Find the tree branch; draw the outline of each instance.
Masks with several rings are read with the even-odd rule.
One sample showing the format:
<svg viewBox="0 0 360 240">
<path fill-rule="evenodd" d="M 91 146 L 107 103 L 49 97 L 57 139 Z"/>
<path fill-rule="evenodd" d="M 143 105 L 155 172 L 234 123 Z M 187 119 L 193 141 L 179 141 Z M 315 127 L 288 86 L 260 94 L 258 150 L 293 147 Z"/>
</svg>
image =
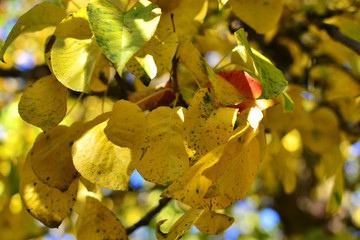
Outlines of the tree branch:
<svg viewBox="0 0 360 240">
<path fill-rule="evenodd" d="M 164 198 L 159 201 L 159 205 L 147 214 L 139 221 L 132 226 L 128 227 L 126 230 L 127 235 L 129 235 L 138 228 L 142 226 L 148 225 L 149 223 L 155 215 L 157 215 L 167 204 L 171 199 L 172 198 Z"/>
</svg>

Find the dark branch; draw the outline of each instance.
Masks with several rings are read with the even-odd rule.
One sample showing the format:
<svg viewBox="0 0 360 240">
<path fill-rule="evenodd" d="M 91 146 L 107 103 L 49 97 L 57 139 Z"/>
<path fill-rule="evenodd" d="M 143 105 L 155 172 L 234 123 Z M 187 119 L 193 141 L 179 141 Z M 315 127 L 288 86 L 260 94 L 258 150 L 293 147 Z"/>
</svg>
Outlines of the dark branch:
<svg viewBox="0 0 360 240">
<path fill-rule="evenodd" d="M 142 226 L 148 225 L 154 216 L 160 212 L 167 204 L 171 199 L 172 198 L 164 198 L 159 201 L 159 205 L 155 208 L 152 210 L 139 221 L 132 226 L 128 227 L 126 230 L 127 235 L 129 235 L 133 232 L 138 228 Z"/>
<path fill-rule="evenodd" d="M 20 77 L 26 79 L 34 79 L 36 80 L 40 78 L 48 75 L 51 74 L 49 68 L 45 65 L 38 65 L 31 69 L 25 71 L 21 71 L 17 69 L 13 68 L 9 69 L 1 69 L 0 67 L 0 77 Z"/>
</svg>

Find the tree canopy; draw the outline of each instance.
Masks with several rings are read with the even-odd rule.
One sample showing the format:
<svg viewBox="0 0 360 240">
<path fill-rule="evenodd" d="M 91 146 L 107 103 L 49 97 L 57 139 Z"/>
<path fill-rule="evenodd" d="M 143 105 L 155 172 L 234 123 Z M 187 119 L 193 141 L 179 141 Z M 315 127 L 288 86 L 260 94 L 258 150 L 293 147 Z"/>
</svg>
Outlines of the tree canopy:
<svg viewBox="0 0 360 240">
<path fill-rule="evenodd" d="M 0 119 L 0 230 L 3 239 L 55 239 L 56 234 L 66 239 L 170 239 L 356 239 L 359 235 L 360 217 L 360 6 L 357 0 L 306 1 L 284 0 L 69 0 L 34 1 L 0 1 L 0 67 L 1 112 Z"/>
</svg>

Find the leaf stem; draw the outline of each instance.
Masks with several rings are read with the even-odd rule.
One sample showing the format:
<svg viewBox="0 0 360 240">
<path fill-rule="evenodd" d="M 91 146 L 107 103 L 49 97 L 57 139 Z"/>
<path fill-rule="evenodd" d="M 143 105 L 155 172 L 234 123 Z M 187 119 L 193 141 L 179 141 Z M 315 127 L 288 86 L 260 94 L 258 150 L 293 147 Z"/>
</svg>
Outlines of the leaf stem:
<svg viewBox="0 0 360 240">
<path fill-rule="evenodd" d="M 143 218 L 133 225 L 127 228 L 126 229 L 126 234 L 129 235 L 133 232 L 138 228 L 142 226 L 148 225 L 155 215 L 157 215 L 167 204 L 171 199 L 172 198 L 164 198 L 160 200 L 159 201 L 159 205 L 155 208 L 146 214 Z"/>
</svg>

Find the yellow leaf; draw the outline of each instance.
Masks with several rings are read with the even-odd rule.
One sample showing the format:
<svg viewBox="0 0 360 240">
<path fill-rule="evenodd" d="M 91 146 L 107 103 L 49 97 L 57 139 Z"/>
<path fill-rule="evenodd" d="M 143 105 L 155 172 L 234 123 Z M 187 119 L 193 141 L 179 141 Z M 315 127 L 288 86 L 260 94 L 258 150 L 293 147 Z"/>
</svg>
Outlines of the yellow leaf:
<svg viewBox="0 0 360 240">
<path fill-rule="evenodd" d="M 117 240 L 126 240 L 127 238 L 126 232 L 124 227 L 120 221 L 111 210 L 110 210 L 105 206 L 98 200 L 91 197 L 86 197 L 86 204 L 83 210 L 79 215 L 78 219 L 76 223 L 77 234 L 76 235 L 78 240 L 102 240 L 106 239 Z"/>
<path fill-rule="evenodd" d="M 243 99 L 243 97 L 239 91 L 229 82 L 222 77 L 215 73 L 213 69 L 209 66 L 207 62 L 206 61 L 205 66 L 209 80 L 214 90 L 217 97 L 221 103 L 225 106 L 236 105 L 240 103 Z"/>
<path fill-rule="evenodd" d="M 98 62 L 101 56 L 101 51 L 92 35 L 86 12 L 86 8 L 84 8 L 63 20 L 58 26 L 55 31 L 55 41 L 52 47 L 51 54 L 51 61 L 53 73 L 63 85 L 75 91 L 86 92 L 87 94 L 90 90 L 90 83 Z"/>
<path fill-rule="evenodd" d="M 245 197 L 253 182 L 259 167 L 260 159 L 260 152 L 258 139 L 254 137 L 257 135 L 252 130 L 245 127 L 246 128 L 238 129 L 226 146 L 223 154 L 218 162 L 203 173 L 207 178 L 212 180 L 213 184 L 204 197 L 224 196 L 234 201 Z"/>
<path fill-rule="evenodd" d="M 203 87 L 209 82 L 206 67 L 206 60 L 202 57 L 200 53 L 197 49 L 191 42 L 191 41 L 184 37 L 180 38 L 179 37 L 179 42 L 177 52 L 177 57 L 179 58 L 179 62 L 185 65 L 186 67 L 190 72 L 197 80 L 200 87 Z"/>
<path fill-rule="evenodd" d="M 175 108 L 163 107 L 158 107 L 158 108 L 149 113 L 147 117 L 149 124 L 149 141 L 150 145 L 141 161 L 137 167 L 137 169 L 142 176 L 148 181 L 162 185 L 167 185 L 178 177 L 189 168 L 189 159 L 185 148 L 182 134 L 183 130 L 183 123 L 182 116 L 185 109 L 180 107 Z"/>
<path fill-rule="evenodd" d="M 57 80 L 53 75 L 49 75 L 40 79 L 33 84 L 29 85 L 24 91 L 19 104 L 19 114 L 25 121 L 41 128 L 45 131 L 47 131 L 54 127 L 58 125 L 64 117 L 66 113 L 67 105 L 67 89 L 60 83 Z"/>
<path fill-rule="evenodd" d="M 159 221 L 156 227 L 156 238 L 159 240 L 177 240 L 181 238 L 192 226 L 197 220 L 203 212 L 204 210 L 194 208 L 190 208 L 181 218 L 178 219 L 176 223 L 172 226 L 167 234 L 161 233 L 160 227 L 166 220 Z"/>
<path fill-rule="evenodd" d="M 221 233 L 231 226 L 235 219 L 226 215 L 217 213 L 213 211 L 208 210 L 204 210 L 200 217 L 198 219 L 195 223 L 195 226 L 202 232 L 206 234 L 209 234 L 216 235 Z"/>
<path fill-rule="evenodd" d="M 212 210 L 218 209 L 222 209 L 231 204 L 233 202 L 227 198 L 222 196 L 218 196 L 211 198 L 205 198 L 205 195 L 212 184 L 212 180 L 207 177 L 203 172 L 218 162 L 220 158 L 224 151 L 225 144 L 217 147 L 198 160 L 195 164 L 174 182 L 166 189 L 164 191 L 161 196 L 166 197 L 170 197 L 180 201 L 192 207 L 197 208 L 202 208 Z"/>
<path fill-rule="evenodd" d="M 44 2 L 36 5 L 23 15 L 19 18 L 17 22 L 11 31 L 5 42 L 3 47 L 0 50 L 0 59 L 4 62 L 3 56 L 6 50 L 9 46 L 17 37 L 23 33 L 28 32 L 33 32 L 38 31 L 51 26 L 56 26 L 62 19 L 66 17 L 66 13 L 64 9 L 60 7 L 55 4 L 48 2 Z"/>
<path fill-rule="evenodd" d="M 111 2 L 119 8 L 124 12 L 125 12 L 131 9 L 138 1 L 139 0 L 108 0 Z"/>
<path fill-rule="evenodd" d="M 132 160 L 132 152 L 130 148 L 126 147 L 120 147 L 110 142 L 103 131 L 107 124 L 107 121 L 99 124 L 89 130 L 79 139 L 74 143 L 73 154 L 73 159 L 74 165 L 77 170 L 82 176 L 91 182 L 98 184 L 102 187 L 115 190 L 121 190 L 125 191 L 128 190 L 128 181 L 131 174 L 135 167 L 130 167 L 133 165 Z"/>
<path fill-rule="evenodd" d="M 29 213 L 48 227 L 58 227 L 62 221 L 71 211 L 76 200 L 78 181 L 77 179 L 72 182 L 66 191 L 60 191 L 59 189 L 50 187 L 40 181 L 33 172 L 31 165 L 31 154 L 29 154 L 24 164 L 23 170 L 21 175 L 19 191 L 23 202 Z"/>
<path fill-rule="evenodd" d="M 338 169 L 334 179 L 334 183 L 330 197 L 326 206 L 326 213 L 330 215 L 334 214 L 340 209 L 342 201 L 342 197 L 344 189 L 344 180 L 343 167 L 338 168 Z"/>
<path fill-rule="evenodd" d="M 133 171 L 143 155 L 146 149 L 147 145 L 148 131 L 148 123 L 144 112 L 135 104 L 125 100 L 118 100 L 114 105 L 107 125 L 104 131 L 108 139 L 115 144 L 120 147 L 129 149 L 131 154 L 131 158 L 129 164 L 127 174 L 129 174 Z"/>
<path fill-rule="evenodd" d="M 340 143 L 339 121 L 337 117 L 333 111 L 325 107 L 321 107 L 310 113 L 304 121 L 303 120 L 299 128 L 303 141 L 304 145 L 312 151 L 316 153 L 325 153 L 331 150 L 331 148 Z"/>
<path fill-rule="evenodd" d="M 66 191 L 74 179 L 78 177 L 78 173 L 74 166 L 71 154 L 72 147 L 75 141 L 88 129 L 99 123 L 105 121 L 110 114 L 106 113 L 99 116 L 93 120 L 87 123 L 77 122 L 69 127 L 59 125 L 48 132 L 39 134 L 30 153 L 31 155 L 31 164 L 34 172 L 39 179 L 48 186 L 57 188 L 62 191 Z"/>
<path fill-rule="evenodd" d="M 231 7 L 234 14 L 254 29 L 260 34 L 265 33 L 271 30 L 275 27 L 279 20 L 281 16 L 283 8 L 283 0 L 232 0 L 228 2 Z"/>
<path fill-rule="evenodd" d="M 167 67 L 171 62 L 175 54 L 178 42 L 177 34 L 173 30 L 170 18 L 166 18 L 162 17 L 159 23 L 156 31 L 153 37 L 130 59 L 126 65 L 127 69 L 138 78 L 147 86 L 154 77 L 162 73 L 167 70 Z"/>
<path fill-rule="evenodd" d="M 201 157 L 219 145 L 226 143 L 231 135 L 235 122 L 238 109 L 230 108 L 220 107 L 217 99 L 211 89 L 204 89 L 199 90 L 194 96 L 192 100 L 185 116 L 184 127 L 184 137 L 188 148 L 195 152 L 195 154 L 191 159 L 191 165 L 197 161 Z"/>
</svg>

